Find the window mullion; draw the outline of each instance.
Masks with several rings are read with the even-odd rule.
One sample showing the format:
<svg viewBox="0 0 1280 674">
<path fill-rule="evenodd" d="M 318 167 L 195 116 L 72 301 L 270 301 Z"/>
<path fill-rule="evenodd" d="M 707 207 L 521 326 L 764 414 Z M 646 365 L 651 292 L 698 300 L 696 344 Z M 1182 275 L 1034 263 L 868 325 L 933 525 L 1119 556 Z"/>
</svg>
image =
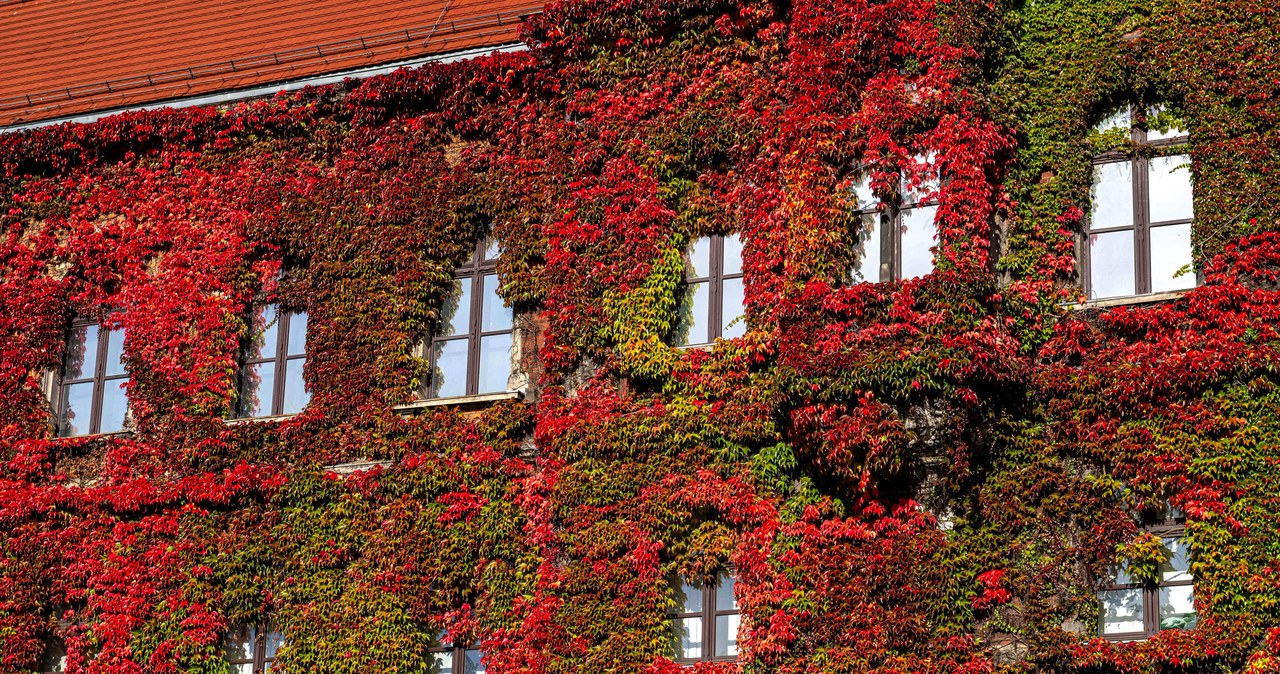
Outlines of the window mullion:
<svg viewBox="0 0 1280 674">
<path fill-rule="evenodd" d="M 1148 160 L 1144 157 L 1136 156 L 1132 162 L 1135 224 L 1136 289 L 1138 294 L 1146 294 L 1152 292 L 1150 249 Z"/>
<path fill-rule="evenodd" d="M 290 322 L 289 315 L 281 310 L 277 303 L 276 317 L 277 349 L 273 362 L 274 374 L 271 415 L 280 415 L 283 411 L 284 376 L 287 358 L 287 347 L 289 326 Z"/>
<path fill-rule="evenodd" d="M 480 342 L 480 334 L 483 324 L 484 285 L 485 273 L 478 263 L 470 274 L 471 292 L 471 314 L 469 318 L 468 335 L 468 345 L 465 394 L 474 396 L 478 391 L 479 380 Z M 482 257 L 483 253 L 478 247 L 476 255 Z"/>
<path fill-rule="evenodd" d="M 96 346 L 95 363 L 95 371 L 93 377 L 93 395 L 91 403 L 90 426 L 90 434 L 100 433 L 101 427 L 102 407 L 105 390 L 106 357 L 109 343 L 109 333 L 100 321 L 98 325 L 98 342 Z"/>
</svg>

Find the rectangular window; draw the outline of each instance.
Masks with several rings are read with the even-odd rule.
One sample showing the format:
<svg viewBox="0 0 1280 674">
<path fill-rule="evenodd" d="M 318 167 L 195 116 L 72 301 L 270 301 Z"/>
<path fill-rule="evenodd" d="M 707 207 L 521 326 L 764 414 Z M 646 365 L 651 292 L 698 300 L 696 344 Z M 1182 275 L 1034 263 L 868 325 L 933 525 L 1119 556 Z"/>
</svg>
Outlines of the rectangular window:
<svg viewBox="0 0 1280 674">
<path fill-rule="evenodd" d="M 1189 567 L 1189 553 L 1183 534 L 1181 513 L 1171 509 L 1163 522 L 1146 528 L 1161 537 L 1168 557 L 1158 570 L 1158 579 L 1154 582 L 1145 582 L 1131 576 L 1125 568 L 1116 570 L 1109 583 L 1099 591 L 1100 615 L 1100 632 L 1110 640 L 1125 641 L 1145 639 L 1164 629 L 1188 629 L 1195 626 L 1194 583 Z"/>
<path fill-rule="evenodd" d="M 1187 143 L 1187 136 L 1177 129 L 1162 133 L 1147 130 L 1132 121 L 1132 114 L 1118 114 L 1109 117 L 1099 127 L 1100 132 L 1116 128 L 1126 129 L 1135 147 L 1149 149 L 1142 153 L 1111 152 L 1095 158 L 1090 211 L 1084 245 L 1081 249 L 1081 278 L 1089 300 L 1140 295 L 1187 289 L 1196 286 L 1197 278 L 1192 269 L 1191 227 L 1194 216 L 1193 193 L 1189 166 L 1190 158 L 1185 154 L 1168 154 L 1170 148 Z"/>
<path fill-rule="evenodd" d="M 738 655 L 738 634 L 740 626 L 740 613 L 735 594 L 735 577 L 729 573 L 722 573 L 714 585 L 702 586 L 681 581 L 674 584 L 676 609 L 670 616 L 672 627 L 672 651 L 677 662 L 716 661 L 735 660 Z"/>
<path fill-rule="evenodd" d="M 904 179 L 899 186 L 896 202 L 884 203 L 871 191 L 869 174 L 864 172 L 854 187 L 860 225 L 859 239 L 853 273 L 855 282 L 885 282 L 916 278 L 932 272 L 934 268 L 933 248 L 937 242 L 936 216 L 938 210 L 936 194 L 941 184 L 935 179 L 915 190 L 909 189 Z M 931 162 L 931 158 L 919 157 L 918 162 Z"/>
<path fill-rule="evenodd" d="M 513 365 L 513 313 L 499 295 L 499 278 L 496 272 L 496 262 L 501 250 L 491 242 L 482 240 L 477 243 L 470 259 L 456 271 L 452 289 L 442 305 L 439 324 L 424 355 L 429 363 L 429 375 L 421 393 L 421 398 L 446 398 L 508 391 Z"/>
<path fill-rule="evenodd" d="M 244 352 L 240 371 L 239 396 L 236 416 L 240 418 L 253 418 L 297 414 L 305 408 L 310 398 L 303 376 L 306 359 L 306 352 L 308 317 L 306 312 L 280 312 L 276 303 L 254 305 L 250 321 L 250 336 Z"/>
<path fill-rule="evenodd" d="M 126 429 L 129 425 L 127 390 L 128 375 L 123 360 L 124 330 L 104 330 L 95 322 L 77 320 L 70 325 L 56 401 L 57 417 L 57 434 L 62 437 L 118 432 Z"/>
<path fill-rule="evenodd" d="M 697 239 L 685 252 L 685 278 L 678 308 L 675 342 L 677 346 L 709 344 L 720 338 L 730 339 L 743 336 L 746 331 L 744 278 L 742 260 L 742 241 L 738 234 L 708 236 Z"/>
<path fill-rule="evenodd" d="M 430 650 L 435 663 L 435 669 L 431 670 L 431 674 L 485 674 L 485 669 L 479 644 L 474 644 L 470 646 L 462 645 L 449 645 L 450 641 L 446 632 L 442 632 L 438 638 L 439 646 Z"/>
<path fill-rule="evenodd" d="M 282 633 L 269 627 L 253 626 L 241 626 L 228 635 L 224 640 L 224 654 L 229 667 L 229 674 L 259 674 L 271 670 L 278 650 L 284 643 L 284 638 Z"/>
</svg>

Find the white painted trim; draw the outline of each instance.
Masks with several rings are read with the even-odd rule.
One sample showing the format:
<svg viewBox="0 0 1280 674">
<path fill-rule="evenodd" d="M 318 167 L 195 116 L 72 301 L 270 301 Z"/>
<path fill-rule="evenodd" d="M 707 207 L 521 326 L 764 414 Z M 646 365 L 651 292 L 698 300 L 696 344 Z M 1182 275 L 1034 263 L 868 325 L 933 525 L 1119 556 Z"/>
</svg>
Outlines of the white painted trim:
<svg viewBox="0 0 1280 674">
<path fill-rule="evenodd" d="M 505 400 L 523 399 L 523 392 L 518 390 L 467 396 L 459 396 L 427 399 L 395 406 L 394 411 L 401 414 L 412 414 L 419 411 L 431 408 L 473 405 L 486 405 Z"/>
<path fill-rule="evenodd" d="M 1095 300 L 1066 305 L 1067 309 L 1073 311 L 1160 303 L 1179 299 L 1188 293 L 1191 289 L 1141 295 L 1128 296 Z"/>
</svg>

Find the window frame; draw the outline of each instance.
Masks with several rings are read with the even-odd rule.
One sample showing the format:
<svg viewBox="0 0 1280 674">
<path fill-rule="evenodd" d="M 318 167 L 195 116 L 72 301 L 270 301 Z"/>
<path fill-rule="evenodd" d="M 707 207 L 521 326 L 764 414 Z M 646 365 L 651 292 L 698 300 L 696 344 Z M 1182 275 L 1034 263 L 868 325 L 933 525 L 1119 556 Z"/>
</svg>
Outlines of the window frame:
<svg viewBox="0 0 1280 674">
<path fill-rule="evenodd" d="M 1195 581 L 1188 570 L 1188 580 L 1166 581 L 1162 579 L 1155 582 L 1136 580 L 1129 583 L 1104 582 L 1098 585 L 1096 594 L 1099 611 L 1098 631 L 1100 636 L 1110 641 L 1122 642 L 1146 640 L 1160 632 L 1160 593 L 1163 588 L 1172 587 L 1194 587 Z M 1131 632 L 1106 634 L 1103 622 L 1106 606 L 1102 599 L 1103 594 L 1110 591 L 1140 589 L 1142 593 L 1143 627 L 1142 632 Z M 1185 518 L 1167 512 L 1162 521 L 1143 527 L 1143 531 L 1158 537 L 1163 541 L 1171 539 L 1185 541 Z"/>
<path fill-rule="evenodd" d="M 102 432 L 102 408 L 108 383 L 131 380 L 131 375 L 123 360 L 123 346 L 120 360 L 125 372 L 121 374 L 110 375 L 106 374 L 110 335 L 118 330 L 122 333 L 122 338 L 127 338 L 127 333 L 123 328 L 105 329 L 101 321 L 85 317 L 76 317 L 69 322 L 64 338 L 64 349 L 53 396 L 53 408 L 55 412 L 55 436 L 60 438 L 85 437 L 129 432 L 132 421 L 129 408 L 128 392 L 126 387 L 126 414 L 121 430 Z M 67 379 L 68 358 L 72 336 L 77 328 L 97 327 L 97 345 L 84 344 L 86 349 L 94 348 L 94 372 L 91 376 L 74 379 Z M 89 430 L 84 433 L 66 434 L 70 398 L 67 391 L 71 385 L 92 383 L 92 390 L 90 408 Z"/>
<path fill-rule="evenodd" d="M 454 642 L 449 645 L 441 645 L 428 649 L 428 653 L 449 655 L 451 662 L 451 674 L 466 674 L 466 653 L 471 652 L 477 652 L 483 659 L 483 653 L 480 642 L 474 642 L 469 645 Z M 482 673 L 487 671 L 487 667 L 483 668 Z"/>
<path fill-rule="evenodd" d="M 1148 128 L 1135 122 L 1142 110 L 1139 106 L 1129 105 L 1129 130 L 1128 139 L 1133 145 L 1132 149 L 1112 149 L 1094 156 L 1091 161 L 1090 190 L 1093 188 L 1093 175 L 1099 167 L 1110 164 L 1129 163 L 1131 173 L 1131 194 L 1133 209 L 1133 225 L 1094 228 L 1092 222 L 1093 203 L 1091 198 L 1085 209 L 1084 227 L 1078 247 L 1079 282 L 1087 301 L 1103 301 L 1154 294 L 1151 249 L 1151 230 L 1159 227 L 1194 224 L 1194 210 L 1191 218 L 1154 222 L 1150 221 L 1150 164 L 1152 158 L 1189 154 L 1189 133 L 1185 132 L 1173 137 L 1148 140 Z M 1134 258 L 1133 262 L 1134 294 L 1094 298 L 1092 284 L 1092 240 L 1093 235 L 1133 231 Z M 1202 277 L 1193 257 L 1194 288 L 1202 284 Z M 1180 149 L 1185 152 L 1170 152 Z"/>
<path fill-rule="evenodd" d="M 678 348 L 702 347 L 711 345 L 718 339 L 724 338 L 725 327 L 724 318 L 724 286 L 726 281 L 745 279 L 745 265 L 737 272 L 725 274 L 725 241 L 728 237 L 736 236 L 742 245 L 741 233 L 735 232 L 728 234 L 715 233 L 702 237 L 695 237 L 685 248 L 682 259 L 687 260 L 690 252 L 695 244 L 702 238 L 709 239 L 708 276 L 690 277 L 686 273 L 681 282 L 679 289 L 681 303 L 689 286 L 705 283 L 708 287 L 708 322 L 706 340 L 679 344 Z M 744 302 L 743 312 L 740 318 L 745 323 L 746 315 Z M 677 324 L 676 333 L 680 332 Z"/>
<path fill-rule="evenodd" d="M 939 194 L 944 183 L 941 172 L 934 168 L 934 186 L 921 193 L 908 190 L 906 178 L 902 176 L 891 199 L 885 200 L 869 189 L 870 176 L 869 167 L 861 167 L 857 172 L 860 184 L 865 181 L 871 200 L 860 207 L 853 212 L 859 223 L 859 235 L 866 217 L 875 217 L 878 230 L 880 264 L 877 279 L 864 278 L 859 282 L 878 283 L 903 281 L 903 226 L 905 215 L 910 211 L 927 208 L 940 208 Z M 936 271 L 937 262 L 935 249 L 939 243 L 937 232 L 937 212 L 935 209 L 933 223 L 934 228 L 933 243 L 930 247 L 931 269 L 929 273 Z M 853 265 L 856 274 L 861 266 L 861 257 Z M 928 159 L 932 165 L 934 160 Z"/>
<path fill-rule="evenodd" d="M 304 334 L 303 351 L 301 355 L 289 355 L 289 332 L 293 327 L 294 317 L 308 314 L 304 311 L 282 311 L 280 302 L 257 302 L 251 305 L 248 318 L 249 334 L 241 349 L 237 379 L 237 398 L 234 413 L 234 419 L 258 419 L 285 416 L 284 409 L 285 393 L 287 388 L 286 373 L 290 361 L 302 361 L 304 365 L 309 356 L 307 349 L 306 335 Z M 271 363 L 274 371 L 273 388 L 271 394 L 271 408 L 268 414 L 257 416 L 250 415 L 245 408 L 246 399 L 244 386 L 249 372 L 254 365 Z M 276 352 L 273 356 L 265 358 L 250 358 L 254 340 L 254 320 L 258 311 L 269 307 L 274 307 L 276 327 Z M 305 392 L 306 386 L 304 378 L 303 384 Z M 310 324 L 308 315 L 308 329 Z"/>
<path fill-rule="evenodd" d="M 276 630 L 271 624 L 259 624 L 257 625 L 240 625 L 236 626 L 224 636 L 223 651 L 223 658 L 227 664 L 232 666 L 250 664 L 254 674 L 259 674 L 267 671 L 268 667 L 275 665 L 276 656 L 267 657 L 266 652 L 269 634 L 279 634 L 281 646 L 285 643 L 283 632 Z M 227 646 L 231 638 L 242 629 L 253 629 L 253 645 L 251 657 L 247 659 L 231 659 L 227 653 Z"/>
<path fill-rule="evenodd" d="M 736 576 L 732 570 L 727 570 L 718 575 L 714 583 L 703 583 L 699 590 L 702 594 L 702 609 L 696 612 L 670 611 L 667 617 L 673 633 L 677 622 L 689 618 L 700 618 L 702 622 L 702 653 L 695 658 L 673 657 L 673 662 L 683 665 L 689 665 L 700 662 L 736 662 L 739 658 L 739 654 L 715 656 L 716 618 L 724 616 L 741 615 L 741 608 L 733 608 L 726 610 L 718 610 L 716 606 L 716 595 L 725 578 L 732 578 L 736 585 Z M 673 581 L 674 591 L 678 592 L 685 583 L 682 578 L 676 577 Z M 733 602 L 737 604 L 736 594 Z"/>
<path fill-rule="evenodd" d="M 468 323 L 466 331 L 453 335 L 439 336 L 440 326 L 423 342 L 423 357 L 428 363 L 427 375 L 419 388 L 418 396 L 419 400 L 441 400 L 482 395 L 480 390 L 481 343 L 484 338 L 511 334 L 511 347 L 507 358 L 513 357 L 515 350 L 515 315 L 513 310 L 511 326 L 501 330 L 483 331 L 484 284 L 486 277 L 492 276 L 497 280 L 497 263 L 502 251 L 495 246 L 493 256 L 489 257 L 490 245 L 494 241 L 488 237 L 482 237 L 477 240 L 467 261 L 455 269 L 452 280 L 470 284 Z M 463 393 L 449 396 L 433 395 L 437 373 L 437 343 L 467 340 L 466 380 Z M 513 361 L 508 368 L 506 387 L 501 391 L 487 391 L 482 394 L 511 392 L 510 381 L 515 369 Z"/>
</svg>

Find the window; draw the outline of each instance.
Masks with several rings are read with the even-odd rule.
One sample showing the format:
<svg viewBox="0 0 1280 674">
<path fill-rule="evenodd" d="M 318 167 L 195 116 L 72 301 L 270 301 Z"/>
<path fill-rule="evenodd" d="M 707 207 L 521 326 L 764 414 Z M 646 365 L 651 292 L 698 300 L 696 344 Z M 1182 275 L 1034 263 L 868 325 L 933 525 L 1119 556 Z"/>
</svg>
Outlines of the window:
<svg viewBox="0 0 1280 674">
<path fill-rule="evenodd" d="M 1147 638 L 1164 629 L 1194 628 L 1196 621 L 1193 580 L 1188 565 L 1188 549 L 1183 536 L 1183 518 L 1180 511 L 1171 509 L 1162 521 L 1146 528 L 1161 538 L 1167 553 L 1167 560 L 1159 566 L 1157 582 L 1145 582 L 1131 576 L 1125 568 L 1116 570 L 1109 584 L 1098 593 L 1101 611 L 1100 628 L 1103 636 L 1115 640 L 1139 640 Z"/>
<path fill-rule="evenodd" d="M 443 645 L 432 650 L 436 668 L 431 670 L 431 674 L 485 674 L 485 668 L 482 659 L 482 653 L 477 646 L 456 645 L 452 646 Z M 447 633 L 441 633 L 439 641 L 443 644 L 449 644 Z"/>
<path fill-rule="evenodd" d="M 248 418 L 296 414 L 303 410 L 311 398 L 303 379 L 306 351 L 308 317 L 306 313 L 280 313 L 277 304 L 255 305 L 251 319 L 251 332 L 240 373 L 239 399 L 237 417 Z"/>
<path fill-rule="evenodd" d="M 909 189 L 904 179 L 899 186 L 900 199 L 896 205 L 883 203 L 872 193 L 869 174 L 864 172 L 855 186 L 855 195 L 858 206 L 857 215 L 861 225 L 853 280 L 860 282 L 884 282 L 915 278 L 931 272 L 935 269 L 932 248 L 936 243 L 937 235 L 935 220 L 938 208 L 936 199 L 933 195 L 939 188 L 938 180 L 932 180 L 915 191 Z M 930 157 L 917 157 L 918 162 L 932 162 Z"/>
<path fill-rule="evenodd" d="M 259 674 L 272 669 L 277 651 L 284 643 L 283 633 L 267 627 L 242 626 L 225 638 L 225 654 L 230 674 Z"/>
<path fill-rule="evenodd" d="M 66 671 L 66 666 L 67 656 L 65 646 L 61 639 L 53 638 L 48 641 L 46 645 L 46 649 L 42 659 L 40 670 L 40 674 L 60 674 Z"/>
<path fill-rule="evenodd" d="M 1188 155 L 1170 152 L 1187 141 L 1185 133 L 1177 129 L 1167 132 L 1149 131 L 1131 122 L 1132 114 L 1126 110 L 1111 116 L 1098 127 L 1100 131 L 1118 128 L 1125 130 L 1135 147 L 1147 151 L 1137 153 L 1109 152 L 1095 158 L 1090 213 L 1086 235 L 1086 245 L 1082 246 L 1081 277 L 1089 300 L 1149 294 L 1193 288 L 1197 282 L 1196 275 L 1190 272 L 1192 261 L 1191 232 L 1194 213 L 1193 196 Z"/>
<path fill-rule="evenodd" d="M 722 573 L 714 585 L 702 586 L 681 582 L 675 588 L 676 612 L 671 615 L 673 634 L 672 646 L 676 662 L 686 662 L 733 660 L 738 656 L 737 642 L 740 620 L 740 616 L 735 593 L 735 579 L 730 573 Z"/>
<path fill-rule="evenodd" d="M 70 326 L 56 404 L 58 435 L 63 437 L 124 431 L 129 423 L 127 392 L 128 375 L 123 360 L 124 330 L 103 330 L 97 323 L 77 320 Z"/>
<path fill-rule="evenodd" d="M 738 234 L 705 236 L 694 242 L 685 252 L 685 275 L 676 330 L 676 345 L 681 346 L 708 344 L 719 338 L 736 338 L 745 334 L 742 244 Z"/>
<path fill-rule="evenodd" d="M 469 261 L 457 270 L 451 292 L 443 304 L 437 333 L 432 338 L 425 357 L 429 360 L 429 375 L 422 394 L 422 398 L 442 398 L 509 391 L 509 381 L 512 370 L 513 328 L 513 313 L 498 294 L 499 280 L 495 268 L 500 251 L 496 243 L 481 240 L 476 246 Z"/>
</svg>

